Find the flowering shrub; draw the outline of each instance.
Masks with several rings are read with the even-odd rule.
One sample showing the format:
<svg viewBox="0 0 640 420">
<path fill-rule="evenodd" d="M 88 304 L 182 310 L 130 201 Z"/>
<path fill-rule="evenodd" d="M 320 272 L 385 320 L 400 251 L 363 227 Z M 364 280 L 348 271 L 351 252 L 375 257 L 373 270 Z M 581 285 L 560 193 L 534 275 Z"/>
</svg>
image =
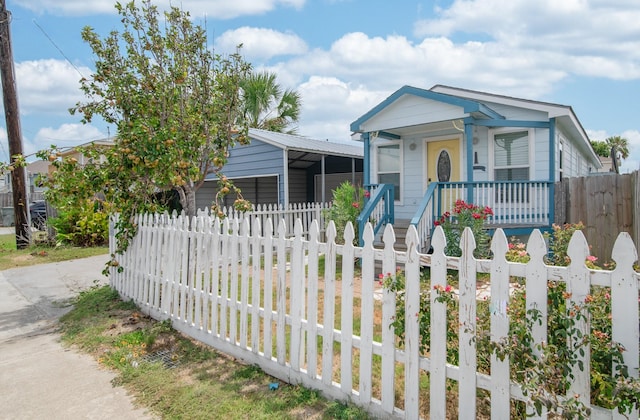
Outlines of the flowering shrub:
<svg viewBox="0 0 640 420">
<path fill-rule="evenodd" d="M 362 187 L 357 187 L 346 181 L 333 191 L 333 197 L 331 207 L 325 211 L 325 217 L 326 223 L 333 220 L 335 224 L 337 233 L 336 241 L 342 243 L 344 239 L 344 230 L 348 222 L 351 221 L 353 225 L 355 234 L 354 245 L 358 242 L 358 227 L 356 223 L 356 219 L 364 205 L 364 201 L 365 193 Z"/>
<path fill-rule="evenodd" d="M 506 256 L 507 261 L 514 262 L 525 263 L 529 262 L 530 258 L 526 250 L 526 245 L 515 238 L 511 238 L 508 244 L 508 250 Z"/>
<path fill-rule="evenodd" d="M 640 409 L 640 380 L 631 376 L 623 357 L 624 347 L 612 340 L 612 328 L 610 288 L 594 286 L 583 302 L 573 302 L 564 282 L 549 281 L 547 285 L 547 337 L 545 342 L 534 345 L 533 328 L 542 322 L 542 312 L 537 308 L 527 308 L 525 288 L 515 287 L 505 310 L 509 318 L 509 332 L 505 338 L 496 342 L 491 341 L 491 313 L 490 299 L 478 300 L 476 324 L 467 327 L 475 330 L 478 370 L 490 374 L 492 353 L 502 360 L 509 358 L 511 380 L 522 385 L 523 391 L 532 401 L 529 408 L 522 403 L 514 403 L 512 417 L 520 418 L 545 410 L 569 418 L 589 418 L 591 412 L 580 400 L 579 396 L 563 398 L 569 390 L 575 369 L 584 370 L 579 354 L 586 354 L 586 348 L 590 345 L 590 363 L 591 403 L 600 407 L 615 408 L 622 414 Z M 435 304 L 445 304 L 447 309 L 447 361 L 455 365 L 458 361 L 459 303 L 456 290 L 451 285 L 452 277 L 448 276 L 446 285 L 438 285 L 432 288 L 423 287 L 420 296 L 419 328 L 421 353 L 427 354 L 430 348 L 431 294 L 435 294 Z M 381 275 L 381 283 L 390 291 L 396 294 L 396 313 L 392 327 L 402 345 L 405 332 L 405 275 L 400 268 L 393 274 Z M 569 241 L 564 228 L 574 233 L 576 225 L 558 226 L 554 231 L 559 239 L 554 242 L 554 256 L 565 265 L 570 261 L 565 258 Z M 507 260 L 526 264 L 530 259 L 525 244 L 512 239 L 507 252 Z M 589 256 L 584 263 L 591 268 L 598 268 L 596 256 Z M 585 335 L 578 326 L 588 319 L 591 329 Z M 431 281 L 424 274 L 420 280 L 425 287 Z"/>
<path fill-rule="evenodd" d="M 576 224 L 563 224 L 565 225 L 552 224 L 552 233 L 545 233 L 545 237 L 549 242 L 550 257 L 548 259 L 548 264 L 559 266 L 566 266 L 570 264 L 570 259 L 567 254 L 568 245 L 574 232 L 584 229 L 585 226 L 580 222 Z"/>
<path fill-rule="evenodd" d="M 476 250 L 474 254 L 477 258 L 487 258 L 490 254 L 489 242 L 490 238 L 484 227 L 484 221 L 494 213 L 490 207 L 483 207 L 468 203 L 463 200 L 457 200 L 452 210 L 444 213 L 439 220 L 435 221 L 434 225 L 443 227 L 447 243 L 445 250 L 445 254 L 451 256 L 460 256 L 461 252 L 459 245 L 462 233 L 465 227 L 470 227 L 474 235 L 476 242 Z"/>
<path fill-rule="evenodd" d="M 430 324 L 431 320 L 430 301 L 431 293 L 437 294 L 436 301 L 448 305 L 447 316 L 447 361 L 455 365 L 458 361 L 458 338 L 457 334 L 458 316 L 458 301 L 454 297 L 454 292 L 451 285 L 447 285 L 428 290 L 430 289 L 420 291 L 420 306 L 419 319 L 420 339 L 420 350 L 422 354 L 428 354 L 430 347 Z M 379 274 L 381 284 L 390 291 L 396 293 L 396 314 L 391 325 L 394 329 L 395 335 L 398 337 L 400 346 L 404 346 L 405 324 L 405 274 L 399 266 L 395 273 Z"/>
</svg>

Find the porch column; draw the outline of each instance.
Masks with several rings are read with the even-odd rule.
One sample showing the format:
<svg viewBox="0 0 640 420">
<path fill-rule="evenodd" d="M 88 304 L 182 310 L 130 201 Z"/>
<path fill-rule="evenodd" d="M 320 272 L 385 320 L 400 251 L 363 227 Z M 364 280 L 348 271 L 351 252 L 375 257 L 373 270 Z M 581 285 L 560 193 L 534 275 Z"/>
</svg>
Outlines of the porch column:
<svg viewBox="0 0 640 420">
<path fill-rule="evenodd" d="M 465 129 L 466 151 L 466 178 L 468 182 L 473 182 L 473 131 L 473 123 L 465 119 Z M 467 202 L 472 204 L 474 195 L 473 192 L 473 185 L 470 185 L 467 189 Z"/>
<path fill-rule="evenodd" d="M 551 183 L 549 189 L 549 196 L 548 200 L 549 206 L 549 225 L 555 224 L 555 173 L 556 175 L 555 167 L 555 163 L 556 149 L 555 145 L 556 129 L 556 119 L 554 117 L 549 119 L 549 180 Z"/>
<path fill-rule="evenodd" d="M 325 155 L 322 155 L 321 160 L 321 202 L 324 203 L 326 202 L 325 190 L 326 186 L 325 173 Z"/>
<path fill-rule="evenodd" d="M 286 148 L 283 152 L 283 183 L 284 183 L 283 187 L 284 199 L 283 201 L 284 209 L 288 208 L 289 200 L 289 177 L 288 164 L 289 166 L 288 157 L 288 151 Z"/>
<path fill-rule="evenodd" d="M 356 184 L 355 173 L 355 158 L 351 158 L 352 176 L 352 184 L 354 185 Z"/>
<path fill-rule="evenodd" d="M 364 174 L 363 175 L 363 181 L 364 185 L 370 185 L 370 136 L 368 132 L 361 135 L 364 141 L 364 149 L 363 170 Z"/>
</svg>

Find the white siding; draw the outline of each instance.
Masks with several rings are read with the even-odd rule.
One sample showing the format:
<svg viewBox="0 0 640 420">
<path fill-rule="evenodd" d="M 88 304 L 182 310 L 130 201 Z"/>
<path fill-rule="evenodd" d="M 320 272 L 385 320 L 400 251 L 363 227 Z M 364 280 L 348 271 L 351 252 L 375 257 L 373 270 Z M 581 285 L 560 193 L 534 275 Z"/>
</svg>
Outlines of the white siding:
<svg viewBox="0 0 640 420">
<path fill-rule="evenodd" d="M 410 95 L 404 95 L 396 101 L 362 125 L 362 129 L 369 132 L 388 129 L 442 121 L 459 118 L 463 115 L 463 111 L 460 107 Z"/>
</svg>

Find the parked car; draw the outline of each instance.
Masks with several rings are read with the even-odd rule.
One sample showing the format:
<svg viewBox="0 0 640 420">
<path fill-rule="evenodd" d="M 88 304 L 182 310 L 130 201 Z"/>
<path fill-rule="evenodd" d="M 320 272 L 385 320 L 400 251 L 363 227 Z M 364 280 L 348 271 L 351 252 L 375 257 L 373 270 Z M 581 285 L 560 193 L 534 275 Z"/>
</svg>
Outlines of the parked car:
<svg viewBox="0 0 640 420">
<path fill-rule="evenodd" d="M 32 226 L 38 230 L 45 230 L 46 226 L 47 215 L 46 202 L 43 200 L 38 200 L 31 203 L 29 208 L 31 221 Z"/>
</svg>

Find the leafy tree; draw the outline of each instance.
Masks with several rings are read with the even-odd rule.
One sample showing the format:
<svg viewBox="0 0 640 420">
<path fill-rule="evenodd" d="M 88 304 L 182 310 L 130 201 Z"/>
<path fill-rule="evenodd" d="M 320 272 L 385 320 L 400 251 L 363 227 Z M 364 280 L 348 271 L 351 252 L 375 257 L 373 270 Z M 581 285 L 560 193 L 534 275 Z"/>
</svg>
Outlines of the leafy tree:
<svg viewBox="0 0 640 420">
<path fill-rule="evenodd" d="M 244 115 L 250 127 L 258 128 L 272 131 L 296 134 L 297 127 L 288 128 L 298 122 L 301 105 L 301 98 L 298 92 L 293 90 L 283 90 L 276 81 L 276 75 L 265 71 L 251 74 L 241 82 L 244 111 Z"/>
<path fill-rule="evenodd" d="M 627 139 L 620 136 L 612 136 L 605 139 L 605 141 L 609 148 L 609 152 L 614 145 L 616 149 L 620 154 L 623 159 L 627 159 L 629 156 L 629 148 Z"/>
<path fill-rule="evenodd" d="M 591 144 L 597 156 L 604 157 L 609 157 L 610 155 L 611 148 L 607 144 L 605 141 L 593 140 Z"/>
<path fill-rule="evenodd" d="M 83 114 L 83 123 L 88 123 L 97 115 L 118 128 L 114 146 L 102 156 L 94 153 L 90 172 L 87 165 L 81 172 L 77 163 L 70 160 L 60 164 L 49 186 L 56 188 L 55 180 L 67 185 L 62 191 L 70 192 L 84 188 L 98 188 L 90 193 L 102 193 L 106 202 L 114 203 L 114 210 L 120 213 L 120 244 L 124 246 L 135 230 L 130 221 L 133 214 L 161 209 L 156 199 L 159 192 L 173 190 L 177 192 L 181 206 L 188 215 L 195 215 L 195 193 L 209 173 L 217 173 L 222 195 L 234 189 L 230 181 L 220 172 L 228 157 L 228 149 L 238 142 L 246 144 L 248 127 L 241 111 L 240 83 L 249 75 L 250 67 L 238 53 L 225 57 L 215 54 L 208 48 L 205 30 L 191 21 L 189 13 L 172 6 L 162 17 L 150 0 L 143 0 L 139 6 L 133 1 L 124 5 L 115 3 L 123 26 L 121 33 L 115 30 L 102 40 L 92 27 L 83 28 L 82 37 L 91 47 L 96 58 L 96 72 L 79 82 L 88 101 L 78 103 L 69 112 Z M 239 196 L 235 206 L 243 211 L 250 205 Z M 53 148 L 48 154 L 55 160 L 59 157 Z M 69 178 L 78 184 L 69 186 Z"/>
<path fill-rule="evenodd" d="M 605 157 L 610 157 L 611 153 L 611 148 L 615 146 L 616 149 L 620 154 L 623 159 L 629 158 L 629 148 L 628 141 L 626 138 L 619 136 L 611 136 L 602 141 L 595 140 L 591 142 L 592 147 L 598 156 Z"/>
</svg>

